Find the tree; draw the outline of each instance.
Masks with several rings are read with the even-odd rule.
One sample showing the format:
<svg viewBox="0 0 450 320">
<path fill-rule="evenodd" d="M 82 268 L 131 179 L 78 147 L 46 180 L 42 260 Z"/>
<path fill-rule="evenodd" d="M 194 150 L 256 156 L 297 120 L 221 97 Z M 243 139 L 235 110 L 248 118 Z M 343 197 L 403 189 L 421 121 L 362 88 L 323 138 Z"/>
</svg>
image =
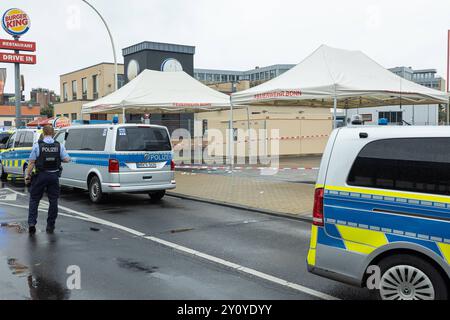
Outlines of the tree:
<svg viewBox="0 0 450 320">
<path fill-rule="evenodd" d="M 53 104 L 49 104 L 49 106 L 47 107 L 41 108 L 41 112 L 40 113 L 42 116 L 46 116 L 48 118 L 52 118 L 54 113 L 54 108 Z"/>
</svg>

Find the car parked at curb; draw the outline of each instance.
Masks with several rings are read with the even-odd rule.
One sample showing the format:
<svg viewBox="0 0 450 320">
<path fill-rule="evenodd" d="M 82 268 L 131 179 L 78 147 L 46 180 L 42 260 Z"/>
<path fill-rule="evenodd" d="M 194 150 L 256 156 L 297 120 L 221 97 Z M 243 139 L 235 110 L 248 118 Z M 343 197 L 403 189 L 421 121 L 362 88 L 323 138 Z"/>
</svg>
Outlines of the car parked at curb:
<svg viewBox="0 0 450 320">
<path fill-rule="evenodd" d="M 173 152 L 169 133 L 166 127 L 152 125 L 120 124 L 104 124 L 102 125 L 79 125 L 61 129 L 54 139 L 64 145 L 71 158 L 71 163 L 64 164 L 60 182 L 62 186 L 73 187 L 88 190 L 90 199 L 93 203 L 98 203 L 104 200 L 106 194 L 119 193 L 147 193 L 151 199 L 157 201 L 163 198 L 167 190 L 176 188 L 176 182 L 174 176 L 175 164 L 173 160 Z"/>
</svg>

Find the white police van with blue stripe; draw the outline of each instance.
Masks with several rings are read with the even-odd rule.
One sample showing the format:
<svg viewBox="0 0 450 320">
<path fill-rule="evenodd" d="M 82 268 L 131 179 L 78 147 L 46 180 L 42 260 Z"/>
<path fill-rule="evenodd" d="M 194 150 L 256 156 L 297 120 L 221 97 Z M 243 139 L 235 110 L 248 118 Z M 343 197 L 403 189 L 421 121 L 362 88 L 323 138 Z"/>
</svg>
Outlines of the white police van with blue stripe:
<svg viewBox="0 0 450 320">
<path fill-rule="evenodd" d="M 311 242 L 307 263 L 309 271 L 315 274 L 351 284 L 376 289 L 380 298 L 388 300 L 447 300 L 450 296 L 450 132 L 447 126 L 412 127 L 359 127 L 338 129 L 332 133 L 323 157 L 316 187 Z"/>
<path fill-rule="evenodd" d="M 97 204 L 103 200 L 105 194 L 114 193 L 147 193 L 153 201 L 163 199 L 166 190 L 176 188 L 174 173 L 175 165 L 173 159 L 173 153 L 169 133 L 166 127 L 152 125 L 120 124 L 104 124 L 100 125 L 80 125 L 63 129 L 56 135 L 55 140 L 64 144 L 73 162 L 63 165 L 63 171 L 60 181 L 62 186 L 73 187 L 88 190 L 91 201 Z"/>
</svg>

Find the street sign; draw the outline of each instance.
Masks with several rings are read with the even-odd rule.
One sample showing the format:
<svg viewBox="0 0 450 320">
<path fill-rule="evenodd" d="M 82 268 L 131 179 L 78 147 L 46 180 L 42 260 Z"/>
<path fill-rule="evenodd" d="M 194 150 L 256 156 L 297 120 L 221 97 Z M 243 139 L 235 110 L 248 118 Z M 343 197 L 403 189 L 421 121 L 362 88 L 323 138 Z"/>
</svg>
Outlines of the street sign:
<svg viewBox="0 0 450 320">
<path fill-rule="evenodd" d="M 17 8 L 13 8 L 8 10 L 7 10 L 3 16 L 2 20 L 2 24 L 3 28 L 6 32 L 14 37 L 19 37 L 23 35 L 29 31 L 31 23 L 29 16 L 22 10 Z"/>
<path fill-rule="evenodd" d="M 36 64 L 36 56 L 32 55 L 19 54 L 7 53 L 0 53 L 0 62 L 7 63 L 29 64 Z"/>
<path fill-rule="evenodd" d="M 34 42 L 19 41 L 13 40 L 0 39 L 0 49 L 13 50 L 27 51 L 32 52 L 36 51 L 36 43 Z"/>
</svg>

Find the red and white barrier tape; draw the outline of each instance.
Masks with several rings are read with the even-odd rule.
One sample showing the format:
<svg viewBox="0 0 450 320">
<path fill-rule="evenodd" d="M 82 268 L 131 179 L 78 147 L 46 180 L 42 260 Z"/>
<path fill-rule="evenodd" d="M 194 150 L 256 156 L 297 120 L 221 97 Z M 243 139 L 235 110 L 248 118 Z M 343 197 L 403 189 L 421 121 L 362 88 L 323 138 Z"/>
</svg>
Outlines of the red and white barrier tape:
<svg viewBox="0 0 450 320">
<path fill-rule="evenodd" d="M 306 139 L 323 138 L 327 138 L 330 136 L 328 135 L 313 135 L 309 136 L 289 136 L 273 138 L 259 139 L 255 139 L 249 140 L 247 139 L 243 141 L 237 141 L 234 143 L 244 143 L 253 142 L 266 141 L 277 140 L 281 141 L 290 140 L 301 140 Z M 171 140 L 174 144 L 178 143 L 182 143 L 178 140 Z M 194 143 L 195 140 L 191 141 Z"/>
<path fill-rule="evenodd" d="M 319 170 L 319 168 L 311 167 L 300 167 L 288 168 L 256 167 L 241 167 L 235 166 L 237 167 L 233 167 L 233 170 L 239 170 L 237 171 L 246 170 L 271 170 L 288 171 L 295 170 L 300 171 Z M 177 165 L 176 169 L 183 170 L 187 169 L 198 170 L 217 171 L 224 170 L 231 170 L 231 166 L 202 166 L 198 165 L 196 166 L 182 165 Z"/>
</svg>

